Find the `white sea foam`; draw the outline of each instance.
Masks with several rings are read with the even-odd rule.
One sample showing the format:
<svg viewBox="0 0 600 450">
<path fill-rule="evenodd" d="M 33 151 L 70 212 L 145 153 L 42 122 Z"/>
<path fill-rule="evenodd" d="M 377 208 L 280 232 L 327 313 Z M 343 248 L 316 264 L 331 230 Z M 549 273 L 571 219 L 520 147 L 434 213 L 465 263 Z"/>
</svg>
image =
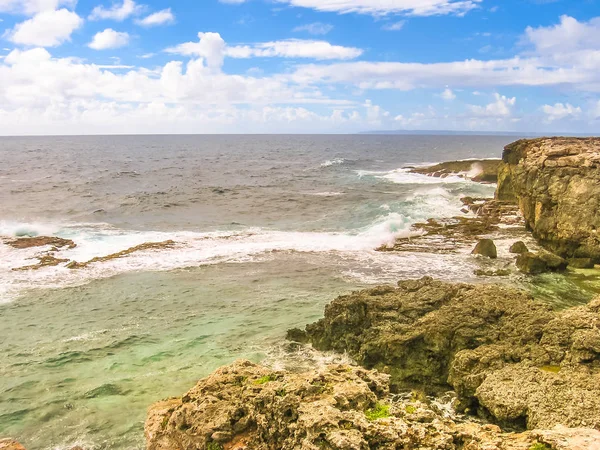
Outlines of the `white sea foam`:
<svg viewBox="0 0 600 450">
<path fill-rule="evenodd" d="M 321 167 L 326 168 L 324 167 L 329 167 L 331 166 L 344 164 L 345 161 L 347 161 L 343 158 L 334 158 L 336 159 L 328 160 L 327 160 L 321 164 Z"/>
<path fill-rule="evenodd" d="M 371 176 L 380 179 L 384 179 L 397 184 L 455 184 L 459 183 L 464 184 L 472 183 L 470 180 L 460 175 L 450 175 L 446 177 L 434 177 L 410 172 L 411 169 L 405 168 L 400 168 L 390 171 L 370 171 L 360 170 L 356 171 L 359 177 Z"/>
</svg>

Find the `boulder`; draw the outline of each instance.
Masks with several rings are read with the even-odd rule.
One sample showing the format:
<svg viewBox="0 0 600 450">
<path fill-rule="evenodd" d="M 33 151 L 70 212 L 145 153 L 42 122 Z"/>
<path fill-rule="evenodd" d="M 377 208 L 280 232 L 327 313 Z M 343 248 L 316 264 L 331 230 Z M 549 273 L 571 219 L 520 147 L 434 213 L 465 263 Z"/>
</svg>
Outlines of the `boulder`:
<svg viewBox="0 0 600 450">
<path fill-rule="evenodd" d="M 500 200 L 517 202 L 528 227 L 543 247 L 565 258 L 590 258 L 596 263 L 600 263 L 600 215 L 596 212 L 600 211 L 600 138 L 542 138 L 518 141 L 505 147 L 502 164 L 500 168 L 496 198 Z"/>
<path fill-rule="evenodd" d="M 327 306 L 324 319 L 306 327 L 307 337 L 316 349 L 346 352 L 364 367 L 389 372 L 394 390 L 416 384 L 426 387 L 450 385 L 459 394 L 461 409 L 470 410 L 499 423 L 516 427 L 552 427 L 558 424 L 574 427 L 600 428 L 600 327 L 600 299 L 585 306 L 556 313 L 524 292 L 497 285 L 450 284 L 424 278 L 399 283 L 398 288 L 382 287 L 357 292 L 340 297 Z"/>
<path fill-rule="evenodd" d="M 481 238 L 472 252 L 475 255 L 479 255 L 495 259 L 497 258 L 497 249 L 493 240 L 489 239 L 482 239 Z"/>
<path fill-rule="evenodd" d="M 517 254 L 519 254 L 528 253 L 529 251 L 526 245 L 523 241 L 518 241 L 511 245 L 510 250 L 509 248 L 510 253 Z"/>
<path fill-rule="evenodd" d="M 535 274 L 539 274 L 547 272 L 558 272 L 566 270 L 568 264 L 566 260 L 556 255 L 546 252 L 542 252 L 534 253 L 528 252 L 519 255 L 516 260 L 516 264 L 518 268 L 522 273 L 534 275 Z"/>
</svg>

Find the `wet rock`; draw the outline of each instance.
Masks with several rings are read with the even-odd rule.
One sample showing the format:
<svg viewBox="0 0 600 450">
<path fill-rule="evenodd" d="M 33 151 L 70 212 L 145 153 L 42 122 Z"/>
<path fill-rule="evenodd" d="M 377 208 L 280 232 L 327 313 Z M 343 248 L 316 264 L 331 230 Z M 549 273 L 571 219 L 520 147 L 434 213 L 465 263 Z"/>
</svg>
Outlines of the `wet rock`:
<svg viewBox="0 0 600 450">
<path fill-rule="evenodd" d="M 148 450 L 227 449 L 280 450 L 316 450 L 320 449 L 341 450 L 396 449 L 400 448 L 430 450 L 486 449 L 507 450 L 527 449 L 536 441 L 529 433 L 504 435 L 498 427 L 473 423 L 458 423 L 421 401 L 398 401 L 389 396 L 388 377 L 380 373 L 346 365 L 337 365 L 304 373 L 275 372 L 247 361 L 239 361 L 217 371 L 201 381 L 180 399 L 170 399 L 150 407 L 145 427 Z"/>
<path fill-rule="evenodd" d="M 478 243 L 475 248 L 471 253 L 475 255 L 479 255 L 495 259 L 497 258 L 497 249 L 493 240 L 489 239 L 481 239 Z"/>
<path fill-rule="evenodd" d="M 76 245 L 72 240 L 55 237 L 49 237 L 41 236 L 39 237 L 32 237 L 20 238 L 13 240 L 6 241 L 5 243 L 10 246 L 17 249 L 26 249 L 35 247 L 52 246 L 56 248 L 65 248 L 71 249 L 76 247 Z"/>
<path fill-rule="evenodd" d="M 0 450 L 26 450 L 25 447 L 15 440 L 11 439 L 0 439 Z"/>
<path fill-rule="evenodd" d="M 517 254 L 519 254 L 528 253 L 529 251 L 526 245 L 523 241 L 518 241 L 511 245 L 510 250 L 509 248 L 510 253 Z"/>
<path fill-rule="evenodd" d="M 600 209 L 600 138 L 543 138 L 518 141 L 505 147 L 502 164 L 499 170 L 498 187 L 496 197 L 500 200 L 516 201 L 529 227 L 542 246 L 564 258 L 590 258 L 596 263 L 600 263 L 600 217 L 597 213 Z"/>
<path fill-rule="evenodd" d="M 572 268 L 581 269 L 593 269 L 595 266 L 594 261 L 590 258 L 571 258 L 569 259 L 568 260 L 568 266 Z"/>
<path fill-rule="evenodd" d="M 461 409 L 467 409 L 489 419 L 510 427 L 547 428 L 559 424 L 575 427 L 600 428 L 600 299 L 582 307 L 556 312 L 524 292 L 494 285 L 449 284 L 426 278 L 419 280 L 400 282 L 397 289 L 389 287 L 366 290 L 339 297 L 326 307 L 324 319 L 307 326 L 306 331 L 311 343 L 318 349 L 346 352 L 360 364 L 368 368 L 384 370 L 390 374 L 392 386 L 397 389 L 416 384 L 427 387 L 435 385 L 451 385 L 459 396 Z"/>
<path fill-rule="evenodd" d="M 457 175 L 477 182 L 488 183 L 496 183 L 498 178 L 498 172 L 501 162 L 500 160 L 467 160 L 463 161 L 449 161 L 426 167 L 411 168 L 410 173 L 416 173 L 435 177 L 444 178 L 450 175 Z"/>
<path fill-rule="evenodd" d="M 168 249 L 173 248 L 176 244 L 173 240 L 168 240 L 163 242 L 146 243 L 124 250 L 120 252 L 101 257 L 97 257 L 85 262 L 80 262 L 72 261 L 65 266 L 70 269 L 81 269 L 95 263 L 108 261 L 125 257 L 134 253 L 142 251 Z"/>
<path fill-rule="evenodd" d="M 69 259 L 63 259 L 54 257 L 53 255 L 48 254 L 46 255 L 37 256 L 36 258 L 39 262 L 36 264 L 11 269 L 14 271 L 19 271 L 36 270 L 40 269 L 44 267 L 50 267 L 69 262 Z"/>
<path fill-rule="evenodd" d="M 478 276 L 493 277 L 502 277 L 509 276 L 512 272 L 508 269 L 502 269 L 490 270 L 478 269 L 474 271 L 474 274 Z"/>
<path fill-rule="evenodd" d="M 527 252 L 518 256 L 516 260 L 516 265 L 521 272 L 527 274 L 539 274 L 547 272 L 558 272 L 566 270 L 568 264 L 566 260 L 556 255 L 546 252 L 541 252 L 535 253 Z"/>
</svg>

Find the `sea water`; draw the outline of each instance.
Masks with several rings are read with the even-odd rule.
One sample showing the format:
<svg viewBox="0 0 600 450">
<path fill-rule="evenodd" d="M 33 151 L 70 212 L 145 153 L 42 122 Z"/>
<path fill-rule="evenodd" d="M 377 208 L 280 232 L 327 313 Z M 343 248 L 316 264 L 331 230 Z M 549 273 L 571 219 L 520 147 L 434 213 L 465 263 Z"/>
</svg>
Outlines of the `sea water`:
<svg viewBox="0 0 600 450">
<path fill-rule="evenodd" d="M 29 272 L 12 269 L 36 263 L 31 260 L 40 249 L 18 250 L 0 243 L 0 437 L 16 437 L 31 450 L 71 447 L 129 449 L 144 448 L 143 427 L 147 406 L 163 398 L 182 394 L 207 373 L 240 357 L 281 367 L 293 366 L 281 348 L 285 330 L 318 320 L 330 299 L 354 289 L 427 275 L 452 281 L 475 281 L 476 260 L 467 253 L 445 254 L 375 252 L 376 248 L 415 233 L 410 225 L 427 219 L 459 215 L 462 196 L 492 196 L 495 186 L 478 184 L 456 175 L 442 179 L 409 173 L 408 167 L 447 160 L 501 157 L 502 147 L 514 138 L 489 136 L 161 136 L 0 138 L 0 239 L 22 236 L 56 236 L 73 240 L 78 247 L 58 252 L 61 258 L 83 262 L 150 242 L 175 241 L 174 247 L 138 252 L 73 271 L 62 264 Z M 313 365 L 326 356 L 314 356 Z"/>
</svg>

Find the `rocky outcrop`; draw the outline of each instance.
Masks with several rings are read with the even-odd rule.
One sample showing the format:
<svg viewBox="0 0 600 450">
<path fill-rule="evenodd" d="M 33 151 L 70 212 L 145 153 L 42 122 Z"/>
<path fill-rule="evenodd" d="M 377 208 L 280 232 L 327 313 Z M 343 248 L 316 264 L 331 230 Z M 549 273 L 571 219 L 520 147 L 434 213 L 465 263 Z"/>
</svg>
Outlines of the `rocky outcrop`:
<svg viewBox="0 0 600 450">
<path fill-rule="evenodd" d="M 568 262 L 562 258 L 548 252 L 542 251 L 536 253 L 528 252 L 520 254 L 516 259 L 516 264 L 519 270 L 523 273 L 533 275 L 548 272 L 561 272 L 567 269 L 568 265 Z"/>
<path fill-rule="evenodd" d="M 80 269 L 85 268 L 94 263 L 104 262 L 125 257 L 137 252 L 152 250 L 172 249 L 177 244 L 171 240 L 160 242 L 151 242 L 138 245 L 116 253 L 101 257 L 97 257 L 85 262 L 80 262 L 72 261 L 65 266 L 70 269 Z"/>
<path fill-rule="evenodd" d="M 497 183 L 498 171 L 501 161 L 499 160 L 464 160 L 462 161 L 453 161 L 445 162 L 425 167 L 420 167 L 412 168 L 409 172 L 430 176 L 444 178 L 451 175 L 457 175 L 476 182 L 487 183 Z"/>
<path fill-rule="evenodd" d="M 147 450 L 298 450 L 366 450 L 370 449 L 475 450 L 527 450 L 537 444 L 547 449 L 559 449 L 562 444 L 575 437 L 580 441 L 600 438 L 600 433 L 593 430 L 573 430 L 565 428 L 517 434 L 502 432 L 499 427 L 455 420 L 445 411 L 434 404 L 414 398 L 405 400 L 389 394 L 388 377 L 383 374 L 348 365 L 336 365 L 305 373 L 278 372 L 246 361 L 239 361 L 217 371 L 201 381 L 182 397 L 159 402 L 150 408 L 145 426 Z M 594 449 L 588 445 L 580 449 Z"/>
<path fill-rule="evenodd" d="M 515 254 L 521 254 L 529 252 L 529 251 L 526 245 L 523 241 L 518 241 L 511 245 L 510 249 L 509 247 L 509 252 Z"/>
<path fill-rule="evenodd" d="M 71 249 L 76 247 L 76 245 L 72 240 L 55 237 L 50 237 L 41 236 L 37 237 L 32 237 L 22 238 L 6 241 L 5 244 L 17 249 L 26 249 L 36 247 L 52 246 L 55 249 L 64 248 Z"/>
<path fill-rule="evenodd" d="M 600 263 L 600 167 L 600 138 L 540 138 L 542 139 L 521 140 L 507 146 L 504 151 L 502 164 L 499 170 L 498 185 L 496 197 L 500 200 L 517 202 L 529 228 L 544 247 L 565 258 L 592 258 L 595 263 Z"/>
<path fill-rule="evenodd" d="M 541 427 L 548 428 L 557 424 L 600 428 L 600 299 L 587 306 L 556 313 L 524 292 L 496 285 L 449 284 L 426 278 L 420 280 L 399 282 L 399 287 L 380 287 L 340 297 L 326 307 L 324 319 L 292 333 L 295 338 L 309 342 L 318 349 L 346 352 L 362 365 L 389 373 L 392 385 L 397 388 L 417 383 L 422 386 L 451 385 L 459 395 L 463 409 L 468 409 L 499 423 L 530 428 Z"/>
<path fill-rule="evenodd" d="M 20 443 L 15 440 L 11 439 L 0 439 L 0 450 L 25 450 L 25 449 Z"/>
</svg>

